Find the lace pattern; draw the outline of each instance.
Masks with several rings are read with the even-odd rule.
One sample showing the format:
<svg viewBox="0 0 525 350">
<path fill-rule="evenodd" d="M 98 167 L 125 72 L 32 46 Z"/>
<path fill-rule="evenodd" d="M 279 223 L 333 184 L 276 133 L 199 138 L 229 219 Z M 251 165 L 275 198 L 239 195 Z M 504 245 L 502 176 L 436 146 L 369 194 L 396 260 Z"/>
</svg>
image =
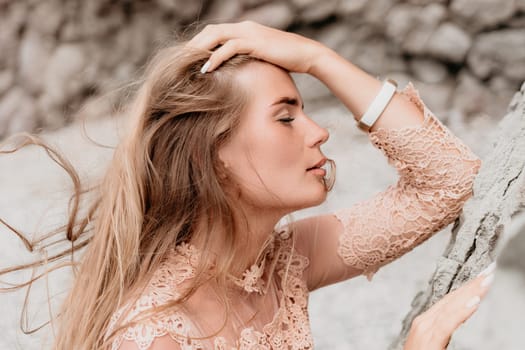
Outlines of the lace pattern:
<svg viewBox="0 0 525 350">
<path fill-rule="evenodd" d="M 144 312 L 165 304 L 180 297 L 180 290 L 179 285 L 186 280 L 195 276 L 195 267 L 199 258 L 199 253 L 193 246 L 183 243 L 175 250 L 173 255 L 155 273 L 143 294 L 138 299 L 133 306 L 127 305 L 123 306 L 112 316 L 106 334 L 107 338 L 118 325 L 131 322 Z M 201 343 L 190 338 L 190 323 L 182 313 L 172 313 L 167 315 L 162 314 L 149 317 L 146 322 L 140 322 L 129 327 L 113 341 L 111 350 L 117 350 L 124 340 L 135 341 L 139 350 L 149 349 L 155 338 L 169 334 L 176 342 L 180 344 L 182 349 L 204 349 Z"/>
<path fill-rule="evenodd" d="M 359 203 L 350 208 L 338 210 L 334 214 L 344 225 L 344 231 L 340 238 L 338 250 L 339 255 L 347 265 L 361 269 L 369 281 L 377 270 L 382 266 L 407 252 L 453 221 L 459 214 L 465 201 L 471 196 L 472 183 L 481 163 L 479 159 L 435 117 L 422 101 L 411 82 L 401 92 L 425 114 L 422 125 L 391 130 L 379 129 L 369 134 L 370 141 L 387 156 L 388 162 L 396 168 L 400 176 L 398 183 L 368 200 Z"/>
<path fill-rule="evenodd" d="M 480 165 L 479 159 L 459 140 L 448 131 L 423 103 L 411 83 L 400 92 L 425 113 L 422 125 L 394 130 L 380 129 L 369 134 L 372 144 L 384 152 L 390 164 L 397 169 L 400 177 L 397 183 L 369 200 L 333 213 L 342 222 L 344 229 L 339 241 L 337 252 L 346 265 L 362 269 L 369 280 L 380 267 L 410 250 L 455 219 L 471 193 L 472 183 Z M 307 310 L 308 290 L 303 272 L 309 266 L 309 259 L 297 253 L 294 247 L 294 236 L 286 229 L 278 233 L 260 262 L 253 265 L 240 278 L 232 280 L 239 288 L 239 294 L 256 295 L 261 298 L 269 296 L 263 292 L 272 287 L 279 304 L 269 309 L 271 321 L 262 324 L 243 323 L 239 332 L 227 338 L 221 335 L 213 338 L 203 339 L 195 320 L 179 310 L 157 314 L 145 320 L 137 321 L 117 334 L 112 344 L 112 350 L 118 350 L 123 341 L 133 341 L 140 350 L 149 349 L 157 337 L 168 336 L 183 350 L 213 349 L 218 350 L 255 350 L 284 349 L 288 350 L 313 349 L 313 344 Z M 124 305 L 112 317 L 106 333 L 106 338 L 120 325 L 133 321 L 143 312 L 177 299 L 181 292 L 181 284 L 195 276 L 195 268 L 199 259 L 199 252 L 191 245 L 183 244 L 176 249 L 172 257 L 163 263 L 142 295 L 132 304 Z M 270 266 L 275 268 L 272 280 L 264 281 Z"/>
<path fill-rule="evenodd" d="M 267 256 L 262 263 L 263 268 L 266 259 L 277 259 L 276 266 L 277 277 L 280 281 L 280 306 L 270 323 L 266 324 L 260 332 L 253 327 L 243 328 L 234 344 L 230 344 L 225 337 L 218 336 L 212 339 L 214 350 L 232 350 L 311 349 L 313 345 L 307 311 L 308 290 L 302 275 L 309 263 L 307 258 L 298 254 L 293 247 L 293 238 L 287 230 L 282 230 L 276 237 Z M 182 282 L 195 276 L 195 268 L 199 253 L 193 246 L 184 244 L 179 246 L 173 256 L 158 269 L 147 289 L 131 308 L 129 305 L 122 306 L 112 317 L 105 336 L 108 337 L 118 325 L 132 321 L 143 312 L 164 304 L 179 297 L 179 287 Z M 198 350 L 208 348 L 198 338 L 192 323 L 182 312 L 176 311 L 153 316 L 123 330 L 112 343 L 112 350 L 118 350 L 124 340 L 135 342 L 139 350 L 149 349 L 156 338 L 168 335 L 184 350 Z M 259 270 L 253 266 L 247 271 L 239 286 L 247 292 L 259 292 L 258 288 L 253 288 L 256 281 L 251 278 L 250 271 Z M 258 276 L 263 274 L 257 271 Z"/>
</svg>

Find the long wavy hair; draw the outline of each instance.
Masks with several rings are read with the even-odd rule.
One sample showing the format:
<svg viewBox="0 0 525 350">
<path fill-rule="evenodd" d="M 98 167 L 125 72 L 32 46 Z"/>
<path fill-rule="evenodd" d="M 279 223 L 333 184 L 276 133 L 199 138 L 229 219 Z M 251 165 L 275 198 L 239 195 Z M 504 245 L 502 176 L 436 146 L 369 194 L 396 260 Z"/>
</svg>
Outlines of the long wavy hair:
<svg viewBox="0 0 525 350">
<path fill-rule="evenodd" d="M 71 198 L 68 223 L 37 241 L 31 241 L 4 220 L 0 221 L 19 236 L 30 251 L 52 235 L 63 234 L 69 243 L 68 248 L 41 261 L 0 270 L 0 275 L 57 261 L 67 256 L 75 274 L 73 285 L 58 314 L 58 328 L 54 349 L 105 349 L 121 326 L 106 340 L 104 336 L 111 316 L 124 301 L 138 295 L 145 287 L 154 272 L 175 246 L 197 237 L 204 243 L 199 268 L 186 293 L 173 304 L 179 303 L 191 296 L 206 279 L 204 272 L 213 259 L 216 270 L 214 277 L 220 286 L 226 286 L 228 275 L 234 267 L 248 262 L 243 253 L 243 234 L 235 229 L 248 223 L 239 223 L 239 188 L 218 157 L 218 150 L 234 134 L 248 99 L 247 93 L 235 81 L 235 72 L 256 59 L 243 55 L 234 56 L 211 74 L 200 74 L 200 68 L 209 57 L 210 52 L 191 49 L 181 43 L 159 50 L 146 67 L 144 75 L 126 112 L 130 128 L 116 148 L 108 168 L 98 186 L 86 189 L 72 165 L 55 150 L 35 135 L 22 135 L 21 141 L 13 148 L 0 153 L 12 153 L 23 147 L 36 144 L 44 148 L 55 162 L 65 169 L 74 182 L 74 193 Z M 82 199 L 88 193 L 92 194 L 86 211 L 81 211 Z M 221 256 L 212 256 L 205 247 L 220 247 Z M 29 281 L 3 290 L 29 286 L 39 275 Z M 330 190 L 334 181 L 333 176 L 325 180 L 325 187 Z M 74 258 L 79 248 L 84 252 L 79 259 Z"/>
</svg>

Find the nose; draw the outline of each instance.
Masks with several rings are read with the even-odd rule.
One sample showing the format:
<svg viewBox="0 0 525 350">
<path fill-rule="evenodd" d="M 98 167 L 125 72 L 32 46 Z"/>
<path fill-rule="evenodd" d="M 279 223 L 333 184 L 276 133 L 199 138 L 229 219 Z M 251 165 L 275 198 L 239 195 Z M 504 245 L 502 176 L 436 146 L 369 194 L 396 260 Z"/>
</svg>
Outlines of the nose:
<svg viewBox="0 0 525 350">
<path fill-rule="evenodd" d="M 329 137 L 329 133 L 326 128 L 322 127 L 319 125 L 314 121 L 310 119 L 310 128 L 308 140 L 308 145 L 311 147 L 319 146 L 323 144 L 327 141 Z"/>
</svg>

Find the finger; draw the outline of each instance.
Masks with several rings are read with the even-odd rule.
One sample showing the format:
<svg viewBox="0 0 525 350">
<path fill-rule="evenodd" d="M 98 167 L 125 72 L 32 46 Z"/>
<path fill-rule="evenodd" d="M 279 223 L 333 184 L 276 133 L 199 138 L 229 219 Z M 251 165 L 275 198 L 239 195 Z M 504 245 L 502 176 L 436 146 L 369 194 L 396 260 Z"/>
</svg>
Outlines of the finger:
<svg viewBox="0 0 525 350">
<path fill-rule="evenodd" d="M 212 24 L 207 26 L 189 41 L 187 45 L 200 49 L 211 50 L 230 39 L 234 39 L 240 31 L 238 27 L 239 24 Z"/>
<path fill-rule="evenodd" d="M 433 338 L 432 343 L 439 343 L 440 348 L 445 348 L 453 333 L 457 328 L 473 315 L 473 313 L 477 310 L 481 300 L 487 294 L 489 287 L 493 280 L 495 266 L 491 266 L 472 280 L 446 295 L 429 309 L 417 317 L 414 321 L 412 326 L 416 333 L 422 334 L 426 337 L 430 334 Z"/>
<path fill-rule="evenodd" d="M 484 275 L 480 275 L 454 291 L 445 296 L 441 301 L 441 305 L 437 309 L 436 317 L 442 318 L 444 317 L 447 319 L 442 321 L 450 331 L 454 330 L 467 320 L 478 308 L 481 301 L 485 297 L 494 278 L 494 273 L 492 272 Z"/>
<path fill-rule="evenodd" d="M 213 52 L 209 59 L 205 64 L 201 70 L 202 73 L 210 72 L 218 67 L 225 61 L 237 54 L 250 54 L 252 50 L 247 42 L 239 39 L 233 39 L 235 40 L 230 40 Z"/>
<path fill-rule="evenodd" d="M 480 298 L 479 302 L 485 297 L 494 278 L 494 273 L 495 265 L 491 264 L 485 271 L 463 285 L 451 292 L 450 292 L 432 306 L 427 312 L 430 314 L 444 313 L 443 309 L 447 307 L 447 310 L 461 308 L 462 304 L 475 303 L 471 305 L 476 310 L 476 303 L 473 301 L 476 296 Z"/>
</svg>

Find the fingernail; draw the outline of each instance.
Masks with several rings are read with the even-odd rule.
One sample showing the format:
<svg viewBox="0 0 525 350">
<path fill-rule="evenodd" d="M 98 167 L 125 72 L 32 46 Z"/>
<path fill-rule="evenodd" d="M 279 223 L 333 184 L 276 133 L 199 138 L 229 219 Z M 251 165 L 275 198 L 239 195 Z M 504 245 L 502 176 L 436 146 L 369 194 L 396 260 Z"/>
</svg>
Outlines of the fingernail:
<svg viewBox="0 0 525 350">
<path fill-rule="evenodd" d="M 494 271 L 496 267 L 496 263 L 495 261 L 490 264 L 482 271 L 478 274 L 478 278 L 480 276 L 484 276 L 488 275 Z"/>
<path fill-rule="evenodd" d="M 491 285 L 494 279 L 494 274 L 491 274 L 486 277 L 485 277 L 481 283 L 481 286 L 484 287 Z"/>
<path fill-rule="evenodd" d="M 466 308 L 470 308 L 474 306 L 479 304 L 481 300 L 482 299 L 478 296 L 474 296 L 476 297 L 472 297 L 465 305 Z"/>
<path fill-rule="evenodd" d="M 211 62 L 209 59 L 202 67 L 200 71 L 200 72 L 204 74 L 205 73 L 206 73 L 211 64 Z"/>
</svg>

